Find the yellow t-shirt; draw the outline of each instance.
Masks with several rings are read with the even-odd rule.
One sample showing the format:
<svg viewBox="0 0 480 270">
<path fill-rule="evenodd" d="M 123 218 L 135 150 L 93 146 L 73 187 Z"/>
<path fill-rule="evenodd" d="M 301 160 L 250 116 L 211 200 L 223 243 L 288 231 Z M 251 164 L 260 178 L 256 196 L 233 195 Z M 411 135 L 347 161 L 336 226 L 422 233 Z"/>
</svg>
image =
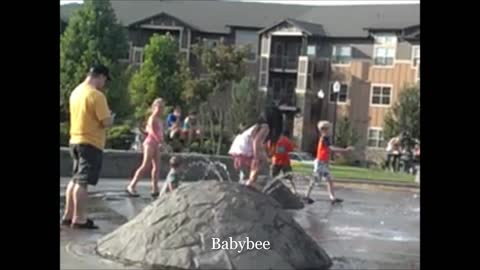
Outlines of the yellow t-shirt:
<svg viewBox="0 0 480 270">
<path fill-rule="evenodd" d="M 106 118 L 111 117 L 110 112 L 105 95 L 100 91 L 86 83 L 82 83 L 71 93 L 70 98 L 70 144 L 90 144 L 102 150 L 105 146 L 105 129 L 101 123 Z"/>
</svg>

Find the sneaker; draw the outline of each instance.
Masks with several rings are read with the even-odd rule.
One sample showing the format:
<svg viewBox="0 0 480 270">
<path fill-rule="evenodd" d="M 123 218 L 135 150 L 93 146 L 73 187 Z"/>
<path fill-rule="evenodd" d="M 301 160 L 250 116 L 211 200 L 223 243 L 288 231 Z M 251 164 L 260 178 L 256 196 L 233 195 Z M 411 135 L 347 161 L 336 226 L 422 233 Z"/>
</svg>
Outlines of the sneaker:
<svg viewBox="0 0 480 270">
<path fill-rule="evenodd" d="M 336 199 L 331 200 L 331 204 L 333 204 L 342 203 L 343 201 L 343 199 L 338 198 L 334 198 Z"/>
</svg>

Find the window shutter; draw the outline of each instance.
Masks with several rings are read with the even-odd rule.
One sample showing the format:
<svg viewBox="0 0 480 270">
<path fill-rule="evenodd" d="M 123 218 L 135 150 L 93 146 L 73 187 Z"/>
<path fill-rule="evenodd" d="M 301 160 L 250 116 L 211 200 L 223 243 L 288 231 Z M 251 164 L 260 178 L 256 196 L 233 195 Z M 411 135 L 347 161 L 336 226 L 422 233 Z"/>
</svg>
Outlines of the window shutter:
<svg viewBox="0 0 480 270">
<path fill-rule="evenodd" d="M 271 40 L 269 36 L 265 35 L 262 35 L 261 42 L 261 54 L 260 58 L 259 79 L 259 88 L 264 90 L 268 87 L 269 73 L 270 51 L 270 44 Z"/>
<path fill-rule="evenodd" d="M 296 92 L 305 92 L 307 89 L 307 83 L 309 72 L 309 63 L 308 56 L 299 56 L 298 64 L 297 77 L 297 83 Z"/>
</svg>

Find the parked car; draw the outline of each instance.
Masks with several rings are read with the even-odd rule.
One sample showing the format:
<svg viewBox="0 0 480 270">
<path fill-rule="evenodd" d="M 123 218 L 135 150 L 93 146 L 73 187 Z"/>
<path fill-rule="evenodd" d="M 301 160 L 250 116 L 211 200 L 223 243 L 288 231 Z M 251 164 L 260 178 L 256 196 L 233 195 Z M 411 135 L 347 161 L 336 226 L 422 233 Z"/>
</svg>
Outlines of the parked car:
<svg viewBox="0 0 480 270">
<path fill-rule="evenodd" d="M 314 163 L 314 159 L 310 153 L 302 152 L 291 152 L 289 154 L 291 161 L 292 165 L 299 164 L 313 166 Z"/>
</svg>

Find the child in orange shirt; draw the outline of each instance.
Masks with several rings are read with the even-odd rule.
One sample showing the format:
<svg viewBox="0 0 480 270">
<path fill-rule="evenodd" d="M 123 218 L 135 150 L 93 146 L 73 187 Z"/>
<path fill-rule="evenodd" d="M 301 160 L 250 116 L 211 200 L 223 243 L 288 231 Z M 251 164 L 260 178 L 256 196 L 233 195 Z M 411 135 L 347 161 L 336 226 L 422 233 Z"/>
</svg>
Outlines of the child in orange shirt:
<svg viewBox="0 0 480 270">
<path fill-rule="evenodd" d="M 305 200 L 309 203 L 313 203 L 313 199 L 309 197 L 315 183 L 319 183 L 322 179 L 326 179 L 328 193 L 332 204 L 336 203 L 340 203 L 344 200 L 335 197 L 333 190 L 333 180 L 330 173 L 329 163 L 330 157 L 330 152 L 336 152 L 343 153 L 351 151 L 352 147 L 345 148 L 340 148 L 332 146 L 330 144 L 329 134 L 330 124 L 328 121 L 320 121 L 317 126 L 317 127 L 320 132 L 320 136 L 317 148 L 317 154 L 314 165 L 314 177 L 310 184 L 306 194 Z"/>
<path fill-rule="evenodd" d="M 292 172 L 290 161 L 289 153 L 293 151 L 295 147 L 293 143 L 289 140 L 290 133 L 288 130 L 284 130 L 281 137 L 279 138 L 277 142 L 273 147 L 273 152 L 271 172 L 272 177 L 277 177 L 282 171 L 285 178 L 289 180 L 293 188 L 294 194 L 297 194 L 297 191 L 293 181 Z"/>
</svg>

